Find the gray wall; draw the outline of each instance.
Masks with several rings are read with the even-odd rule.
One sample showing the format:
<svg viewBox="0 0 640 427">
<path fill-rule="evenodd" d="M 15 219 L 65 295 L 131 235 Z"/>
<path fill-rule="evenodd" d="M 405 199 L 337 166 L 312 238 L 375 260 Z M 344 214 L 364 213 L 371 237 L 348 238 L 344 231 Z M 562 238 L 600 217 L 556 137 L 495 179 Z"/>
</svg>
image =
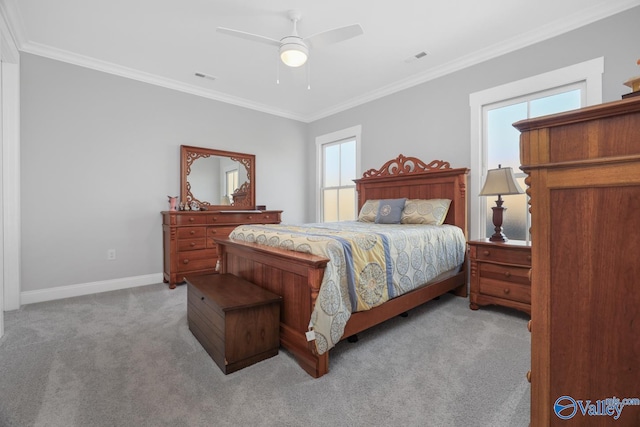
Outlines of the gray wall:
<svg viewBox="0 0 640 427">
<path fill-rule="evenodd" d="M 284 210 L 283 219 L 289 222 L 305 221 L 305 190 L 306 124 L 107 74 L 28 54 L 21 55 L 21 160 L 22 292 L 90 282 L 160 273 L 162 269 L 161 211 L 169 208 L 167 196 L 179 195 L 180 144 L 256 154 L 256 202 L 271 208 Z M 117 249 L 116 261 L 107 261 L 107 249 Z M 285 151 L 288 155 L 285 169 L 279 166 Z"/>
<path fill-rule="evenodd" d="M 448 159 L 454 168 L 470 166 L 470 125 L 469 94 L 485 89 L 601 56 L 605 56 L 604 101 L 615 100 L 630 90 L 621 83 L 640 72 L 635 62 L 640 56 L 640 8 L 633 9 L 583 28 L 309 124 L 302 123 L 27 54 L 21 54 L 21 127 L 22 292 L 26 291 L 157 273 L 162 272 L 161 211 L 168 208 L 167 195 L 179 195 L 179 145 L 183 144 L 257 154 L 257 203 L 284 210 L 284 222 L 302 222 L 315 220 L 315 137 L 356 125 L 362 125 L 362 170 L 380 167 L 382 163 L 400 153 L 425 159 Z M 107 261 L 106 253 L 109 248 L 117 249 L 117 261 Z M 282 153 L 287 153 L 287 168 L 282 168 Z"/>
<path fill-rule="evenodd" d="M 636 61 L 640 56 L 640 6 L 625 12 L 554 38 L 425 83 L 311 123 L 309 127 L 309 149 L 315 149 L 315 137 L 356 125 L 362 125 L 362 171 L 379 167 L 386 161 L 401 153 L 428 161 L 435 159 L 450 161 L 453 167 L 470 167 L 470 117 L 469 94 L 599 57 L 605 57 L 605 71 L 603 79 L 603 102 L 616 100 L 631 90 L 622 83 L 640 73 Z M 307 212 L 311 219 L 315 214 L 315 201 L 310 199 Z M 313 193 L 315 182 L 314 177 L 309 177 L 308 190 Z M 315 171 L 315 159 L 309 157 L 308 170 Z"/>
</svg>

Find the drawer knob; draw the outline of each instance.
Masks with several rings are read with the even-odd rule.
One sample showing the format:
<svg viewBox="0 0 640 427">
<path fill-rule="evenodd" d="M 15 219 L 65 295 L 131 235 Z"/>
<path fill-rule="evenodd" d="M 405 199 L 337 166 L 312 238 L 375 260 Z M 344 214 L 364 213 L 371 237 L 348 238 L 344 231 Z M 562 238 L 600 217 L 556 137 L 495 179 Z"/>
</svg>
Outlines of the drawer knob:
<svg viewBox="0 0 640 427">
<path fill-rule="evenodd" d="M 188 264 L 189 262 L 189 260 L 188 259 L 184 259 L 183 262 L 183 264 Z"/>
<path fill-rule="evenodd" d="M 530 384 L 531 382 L 531 371 L 528 371 L 526 375 L 527 380 Z"/>
<path fill-rule="evenodd" d="M 484 250 L 483 253 L 483 255 L 488 256 L 490 255 L 490 251 L 486 250 Z"/>
<path fill-rule="evenodd" d="M 193 235 L 195 234 L 195 230 L 190 230 L 190 234 Z"/>
<path fill-rule="evenodd" d="M 190 245 L 192 247 L 193 247 L 197 244 L 195 242 L 191 242 Z"/>
<path fill-rule="evenodd" d="M 531 255 L 528 255 L 527 258 L 528 261 L 531 261 Z"/>
<path fill-rule="evenodd" d="M 504 273 L 505 277 L 510 277 L 511 275 L 512 274 L 508 271 L 507 271 Z"/>
<path fill-rule="evenodd" d="M 267 219 L 270 219 L 270 216 L 269 215 L 265 215 L 266 220 Z"/>
<path fill-rule="evenodd" d="M 193 217 L 189 217 L 189 221 L 191 222 L 195 221 L 195 218 Z"/>
<path fill-rule="evenodd" d="M 505 294 L 509 294 L 510 293 L 510 289 L 509 288 L 505 288 L 504 291 Z"/>
<path fill-rule="evenodd" d="M 531 331 L 531 320 L 529 320 L 527 324 L 527 328 L 530 333 Z"/>
<path fill-rule="evenodd" d="M 247 219 L 251 220 L 254 218 L 250 215 L 246 217 L 248 218 Z"/>
<path fill-rule="evenodd" d="M 209 231 L 213 234 L 217 234 L 217 230 L 216 229 L 212 229 Z"/>
<path fill-rule="evenodd" d="M 213 216 L 212 219 L 213 221 L 217 221 L 219 219 L 215 216 Z"/>
</svg>

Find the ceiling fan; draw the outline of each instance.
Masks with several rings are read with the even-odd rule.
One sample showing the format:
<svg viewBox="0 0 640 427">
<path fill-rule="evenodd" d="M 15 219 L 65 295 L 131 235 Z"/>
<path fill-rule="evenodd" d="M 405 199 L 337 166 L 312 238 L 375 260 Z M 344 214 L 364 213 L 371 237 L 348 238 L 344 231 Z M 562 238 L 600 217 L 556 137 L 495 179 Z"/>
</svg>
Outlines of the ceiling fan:
<svg viewBox="0 0 640 427">
<path fill-rule="evenodd" d="M 363 34 L 363 30 L 360 24 L 354 24 L 329 30 L 304 38 L 298 35 L 297 30 L 297 24 L 301 18 L 301 13 L 297 10 L 290 10 L 288 15 L 293 24 L 293 29 L 291 34 L 283 37 L 279 40 L 274 39 L 242 31 L 221 27 L 216 28 L 218 32 L 278 47 L 279 49 L 280 57 L 284 64 L 291 67 L 298 67 L 304 65 L 309 55 L 309 48 L 315 48 L 349 39 L 356 36 Z"/>
</svg>

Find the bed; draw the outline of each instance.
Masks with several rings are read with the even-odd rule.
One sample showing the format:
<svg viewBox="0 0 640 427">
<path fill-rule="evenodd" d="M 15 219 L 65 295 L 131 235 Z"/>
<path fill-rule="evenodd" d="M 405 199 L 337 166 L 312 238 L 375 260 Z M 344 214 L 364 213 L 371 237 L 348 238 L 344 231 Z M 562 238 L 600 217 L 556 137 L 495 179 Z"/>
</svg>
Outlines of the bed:
<svg viewBox="0 0 640 427">
<path fill-rule="evenodd" d="M 262 244 L 246 237 L 248 230 L 239 228 L 226 239 L 217 239 L 220 259 L 220 272 L 233 274 L 284 297 L 281 311 L 280 334 L 281 345 L 293 355 L 301 367 L 316 379 L 329 371 L 329 348 L 318 345 L 312 321 L 327 266 L 331 267 L 329 257 L 294 251 Z M 466 188 L 468 169 L 464 168 L 453 169 L 448 162 L 434 160 L 428 164 L 416 158 L 400 155 L 386 163 L 379 169 L 371 169 L 364 173 L 362 178 L 355 180 L 358 197 L 358 208 L 361 213 L 367 201 L 404 198 L 414 200 L 449 199 L 450 203 L 442 228 L 455 226 L 466 239 L 467 232 L 467 201 Z M 354 336 L 358 333 L 448 292 L 463 297 L 467 297 L 466 274 L 466 264 L 464 260 L 447 274 L 440 275 L 429 282 L 364 311 L 354 311 L 350 313 L 337 340 Z"/>
</svg>

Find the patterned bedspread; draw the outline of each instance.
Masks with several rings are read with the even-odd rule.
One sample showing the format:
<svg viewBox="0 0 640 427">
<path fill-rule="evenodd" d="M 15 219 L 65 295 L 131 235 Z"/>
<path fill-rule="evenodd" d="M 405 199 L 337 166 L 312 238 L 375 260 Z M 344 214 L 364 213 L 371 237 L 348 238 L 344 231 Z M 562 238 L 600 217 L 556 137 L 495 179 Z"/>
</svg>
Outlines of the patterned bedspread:
<svg viewBox="0 0 640 427">
<path fill-rule="evenodd" d="M 322 354 L 334 346 L 342 337 L 346 323 L 352 312 L 364 310 L 377 306 L 392 298 L 419 287 L 448 271 L 459 268 L 464 260 L 466 240 L 461 229 L 451 225 L 423 225 L 397 224 L 391 225 L 348 221 L 348 222 L 295 225 L 247 225 L 237 227 L 230 235 L 230 239 L 255 243 L 322 256 L 329 258 L 316 304 L 309 323 L 309 330 L 315 331 L 317 353 Z"/>
</svg>

